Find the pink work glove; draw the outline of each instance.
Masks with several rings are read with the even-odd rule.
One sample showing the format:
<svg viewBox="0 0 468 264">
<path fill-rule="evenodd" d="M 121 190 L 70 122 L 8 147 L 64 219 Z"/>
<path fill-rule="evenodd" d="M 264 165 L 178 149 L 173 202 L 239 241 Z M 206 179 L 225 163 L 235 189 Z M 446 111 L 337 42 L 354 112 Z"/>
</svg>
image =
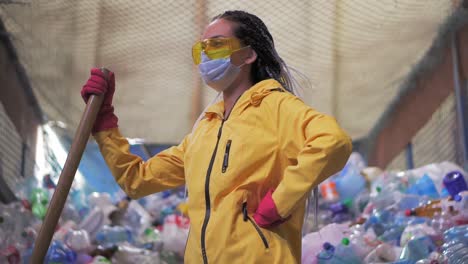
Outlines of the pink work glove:
<svg viewBox="0 0 468 264">
<path fill-rule="evenodd" d="M 109 79 L 107 82 L 102 71 L 98 68 L 91 68 L 91 75 L 86 83 L 83 87 L 81 91 L 81 95 L 86 103 L 91 95 L 104 95 L 104 99 L 101 107 L 98 113 L 92 132 L 95 133 L 109 129 L 118 127 L 117 123 L 118 119 L 114 112 L 114 108 L 112 105 L 112 101 L 113 95 L 115 91 L 115 77 L 113 72 L 109 71 Z"/>
<path fill-rule="evenodd" d="M 278 225 L 286 221 L 288 219 L 283 219 L 279 214 L 277 210 L 276 206 L 272 197 L 273 190 L 271 188 L 264 197 L 260 203 L 256 211 L 253 216 L 255 221 L 260 227 L 267 228 L 273 227 Z"/>
</svg>

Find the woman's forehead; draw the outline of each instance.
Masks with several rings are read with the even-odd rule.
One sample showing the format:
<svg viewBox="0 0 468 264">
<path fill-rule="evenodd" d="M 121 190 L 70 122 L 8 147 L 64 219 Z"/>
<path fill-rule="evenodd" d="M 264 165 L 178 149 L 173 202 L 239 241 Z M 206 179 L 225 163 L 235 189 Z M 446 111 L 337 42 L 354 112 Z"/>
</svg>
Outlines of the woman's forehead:
<svg viewBox="0 0 468 264">
<path fill-rule="evenodd" d="M 206 27 L 201 39 L 205 39 L 219 37 L 234 37 L 234 34 L 232 28 L 232 22 L 222 19 L 217 19 L 212 22 Z"/>
</svg>

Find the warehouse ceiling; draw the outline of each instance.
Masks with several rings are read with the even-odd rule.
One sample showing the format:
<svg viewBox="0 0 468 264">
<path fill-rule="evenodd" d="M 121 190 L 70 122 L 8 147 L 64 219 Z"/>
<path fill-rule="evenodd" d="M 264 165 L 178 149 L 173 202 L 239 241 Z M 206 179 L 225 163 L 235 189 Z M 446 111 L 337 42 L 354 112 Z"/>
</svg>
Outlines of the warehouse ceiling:
<svg viewBox="0 0 468 264">
<path fill-rule="evenodd" d="M 194 119 L 216 94 L 203 85 L 191 59 L 191 46 L 199 37 L 204 27 L 211 17 L 230 9 L 241 9 L 258 15 L 270 29 L 279 53 L 287 63 L 308 78 L 298 78 L 304 89 L 304 100 L 314 108 L 335 116 L 348 133 L 355 139 L 366 136 L 398 91 L 399 87 L 411 69 L 428 50 L 440 26 L 453 11 L 457 1 L 441 0 L 421 1 L 417 0 L 330 0 L 312 1 L 290 0 L 225 1 L 203 0 L 153 1 L 36 0 L 32 1 L 0 1 L 0 14 L 31 80 L 32 87 L 49 120 L 63 122 L 71 132 L 75 130 L 84 107 L 79 94 L 81 87 L 88 77 L 90 67 L 105 66 L 116 73 L 117 90 L 114 100 L 121 130 L 126 137 L 140 138 L 152 143 L 176 143 L 191 130 Z"/>
</svg>

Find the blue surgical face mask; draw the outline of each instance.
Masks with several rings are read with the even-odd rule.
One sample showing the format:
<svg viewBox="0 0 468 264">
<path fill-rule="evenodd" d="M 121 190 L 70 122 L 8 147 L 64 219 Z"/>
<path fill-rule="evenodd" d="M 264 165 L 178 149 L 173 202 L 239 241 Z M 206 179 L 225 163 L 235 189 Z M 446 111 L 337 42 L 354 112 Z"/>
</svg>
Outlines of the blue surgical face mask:
<svg viewBox="0 0 468 264">
<path fill-rule="evenodd" d="M 231 63 L 230 58 L 219 59 L 211 60 L 202 52 L 202 62 L 198 65 L 200 74 L 207 85 L 219 92 L 223 91 L 232 84 L 239 74 L 241 69 L 243 65 L 237 66 Z"/>
</svg>

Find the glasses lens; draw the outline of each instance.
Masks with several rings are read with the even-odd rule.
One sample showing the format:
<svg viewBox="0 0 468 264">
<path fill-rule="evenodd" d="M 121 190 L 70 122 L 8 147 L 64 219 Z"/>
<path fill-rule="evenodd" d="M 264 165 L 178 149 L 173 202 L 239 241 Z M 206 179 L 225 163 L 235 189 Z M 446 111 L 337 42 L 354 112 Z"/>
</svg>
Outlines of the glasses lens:
<svg viewBox="0 0 468 264">
<path fill-rule="evenodd" d="M 201 63 L 201 53 L 203 50 L 209 59 L 217 59 L 226 58 L 230 56 L 234 52 L 240 48 L 240 44 L 238 40 L 234 38 L 213 38 L 211 39 L 207 39 L 203 41 L 197 42 L 192 48 L 192 54 L 194 62 L 197 65 Z"/>
<path fill-rule="evenodd" d="M 212 38 L 214 39 L 209 39 L 206 41 L 206 45 L 204 48 L 204 50 L 207 56 L 211 59 L 217 59 L 226 58 L 230 56 L 234 51 L 236 47 L 238 42 L 236 39 L 232 38 Z"/>
<path fill-rule="evenodd" d="M 201 58 L 202 46 L 202 42 L 197 42 L 197 43 L 193 45 L 192 50 L 192 56 L 194 64 L 197 65 L 201 63 Z"/>
</svg>

